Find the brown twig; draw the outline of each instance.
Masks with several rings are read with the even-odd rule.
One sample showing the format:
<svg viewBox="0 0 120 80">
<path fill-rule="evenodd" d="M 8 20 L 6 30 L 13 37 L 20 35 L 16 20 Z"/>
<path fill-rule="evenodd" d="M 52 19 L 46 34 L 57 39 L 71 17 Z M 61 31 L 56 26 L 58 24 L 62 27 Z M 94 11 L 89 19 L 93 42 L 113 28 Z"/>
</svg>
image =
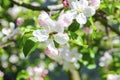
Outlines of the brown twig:
<svg viewBox="0 0 120 80">
<path fill-rule="evenodd" d="M 58 10 L 63 8 L 63 5 L 61 4 L 56 5 L 44 6 L 35 6 L 21 2 L 23 3 L 20 2 L 17 2 L 13 0 L 9 0 L 12 1 L 10 2 L 19 6 L 25 7 L 25 8 L 37 11 L 43 10 L 46 11 L 54 10 Z"/>
<path fill-rule="evenodd" d="M 95 19 L 100 21 L 105 27 L 108 27 L 114 32 L 120 36 L 120 31 L 112 26 L 108 24 L 108 19 L 107 21 L 106 15 L 103 11 L 99 10 L 94 17 L 95 17 Z"/>
</svg>

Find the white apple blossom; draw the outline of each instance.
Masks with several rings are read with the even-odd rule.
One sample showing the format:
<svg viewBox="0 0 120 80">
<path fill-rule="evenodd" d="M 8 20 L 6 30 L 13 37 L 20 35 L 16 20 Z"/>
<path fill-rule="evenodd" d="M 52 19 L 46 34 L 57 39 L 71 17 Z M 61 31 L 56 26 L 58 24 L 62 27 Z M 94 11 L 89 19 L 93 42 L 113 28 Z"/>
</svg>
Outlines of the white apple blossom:
<svg viewBox="0 0 120 80">
<path fill-rule="evenodd" d="M 112 57 L 109 52 L 105 52 L 104 54 L 100 59 L 100 63 L 99 64 L 101 67 L 106 66 L 108 66 L 112 60 Z"/>
<path fill-rule="evenodd" d="M 78 53 L 77 49 L 75 48 L 74 48 L 70 50 L 68 45 L 65 46 L 58 49 L 58 50 L 54 48 L 50 48 L 48 45 L 49 51 L 47 48 L 47 56 L 54 60 L 61 65 L 63 65 L 63 69 L 66 70 L 72 70 L 77 69 L 81 66 L 78 64 L 78 62 L 82 57 L 82 55 Z M 54 54 L 58 53 L 57 54 L 57 55 Z"/>
<path fill-rule="evenodd" d="M 43 42 L 45 42 L 47 45 L 47 47 L 45 51 L 46 55 L 48 55 L 50 58 L 55 59 L 59 53 L 57 49 L 56 47 L 55 49 L 54 41 L 52 40 L 55 40 L 58 44 L 63 45 L 67 43 L 69 39 L 68 35 L 66 35 L 68 34 L 64 32 L 64 29 L 68 27 L 72 22 L 72 19 L 74 19 L 69 16 L 68 18 L 66 17 L 70 14 L 66 13 L 66 14 L 61 13 L 61 15 L 59 16 L 57 21 L 51 19 L 50 17 L 46 12 L 42 11 L 41 14 L 40 13 L 38 20 L 41 27 L 42 25 L 42 29 L 33 31 L 33 36 L 34 36 L 36 37 L 38 41 Z"/>
<path fill-rule="evenodd" d="M 15 6 L 13 7 L 8 9 L 8 14 L 10 14 L 10 17 L 11 15 L 14 20 L 18 15 L 22 9 L 21 7 Z"/>
<path fill-rule="evenodd" d="M 54 60 L 56 60 L 57 56 L 58 58 L 59 53 L 57 49 L 56 47 L 55 49 L 54 42 L 51 40 L 49 40 L 46 50 L 45 49 L 45 54 L 49 57 Z"/>
<path fill-rule="evenodd" d="M 64 71 L 65 70 L 72 70 L 77 69 L 81 66 L 78 64 L 78 62 L 82 57 L 82 56 L 79 52 L 78 54 L 77 48 L 74 48 L 70 50 L 69 47 L 70 46 L 66 46 L 64 47 L 63 47 L 59 49 L 60 55 L 62 57 L 63 63 L 62 63 Z"/>
<path fill-rule="evenodd" d="M 68 46 L 66 46 L 64 47 L 59 49 L 60 55 L 65 61 L 72 62 L 76 62 L 80 59 L 81 59 L 82 56 L 80 56 L 82 55 L 78 53 L 77 48 L 73 48 L 71 51 Z"/>
<path fill-rule="evenodd" d="M 64 32 L 64 28 L 68 26 L 68 24 L 69 26 L 71 22 L 72 24 L 72 20 L 70 21 L 64 20 L 67 15 L 66 16 L 63 14 L 65 16 L 60 16 L 57 21 L 51 19 L 49 15 L 45 12 L 41 12 L 41 14 L 40 14 L 38 19 L 39 21 L 39 23 L 42 27 L 43 28 L 39 30 L 35 30 L 33 33 L 33 34 L 38 40 L 39 41 L 41 42 L 51 39 L 55 40 L 56 42 L 62 45 L 67 43 L 69 39 L 68 35 L 65 33 Z M 61 21 L 64 21 L 66 23 L 61 24 Z"/>
<path fill-rule="evenodd" d="M 97 8 L 99 6 L 99 2 L 96 1 L 98 0 L 94 0 L 97 2 L 95 3 L 93 3 L 93 0 L 89 1 L 87 0 L 78 0 L 80 1 L 76 0 L 69 0 L 69 4 L 71 8 L 70 12 L 74 14 L 73 15 L 76 20 L 79 24 L 85 24 L 87 21 L 87 17 L 93 16 L 95 13 L 96 6 Z M 90 5 L 89 4 L 90 1 Z"/>
<path fill-rule="evenodd" d="M 108 74 L 107 76 L 107 80 L 120 80 L 120 75 L 116 74 Z"/>
</svg>

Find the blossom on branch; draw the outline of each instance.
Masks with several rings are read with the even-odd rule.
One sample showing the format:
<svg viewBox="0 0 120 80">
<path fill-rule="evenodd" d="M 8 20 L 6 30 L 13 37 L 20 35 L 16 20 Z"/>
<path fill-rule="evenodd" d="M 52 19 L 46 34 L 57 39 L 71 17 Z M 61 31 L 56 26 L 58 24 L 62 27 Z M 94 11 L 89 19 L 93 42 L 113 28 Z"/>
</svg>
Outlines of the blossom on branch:
<svg viewBox="0 0 120 80">
<path fill-rule="evenodd" d="M 43 28 L 39 30 L 35 30 L 33 33 L 33 34 L 38 40 L 39 41 L 41 42 L 51 39 L 55 40 L 56 42 L 62 45 L 67 43 L 69 39 L 68 35 L 66 35 L 68 34 L 64 32 L 65 27 L 68 27 L 72 22 L 72 17 L 71 20 L 65 20 L 67 15 L 64 14 L 60 16 L 59 17 L 57 21 L 51 19 L 49 15 L 45 12 L 41 12 L 41 14 L 40 14 L 38 19 L 39 21 L 39 23 L 42 27 Z M 64 21 L 63 25 L 62 22 L 62 21 Z M 70 19 L 69 17 L 68 19 Z"/>
<path fill-rule="evenodd" d="M 78 0 L 80 1 L 76 0 L 69 0 L 69 4 L 71 9 L 70 12 L 73 13 L 74 19 L 76 19 L 76 21 L 80 24 L 85 24 L 87 21 L 87 17 L 93 16 L 95 14 L 95 10 L 99 7 L 100 1 L 98 0 L 89 0 L 91 1 L 85 0 Z M 95 1 L 95 2 L 94 3 L 94 1 Z"/>
</svg>

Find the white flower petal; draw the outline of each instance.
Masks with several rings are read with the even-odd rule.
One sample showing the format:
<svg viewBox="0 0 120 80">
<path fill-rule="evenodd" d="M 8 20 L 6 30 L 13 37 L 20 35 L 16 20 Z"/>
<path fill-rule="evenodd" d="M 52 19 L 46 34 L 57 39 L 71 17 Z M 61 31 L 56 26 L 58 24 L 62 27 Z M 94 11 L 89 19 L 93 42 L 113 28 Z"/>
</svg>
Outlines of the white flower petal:
<svg viewBox="0 0 120 80">
<path fill-rule="evenodd" d="M 79 4 L 82 8 L 86 8 L 84 7 L 88 6 L 88 1 L 86 0 L 80 0 L 79 3 Z"/>
<path fill-rule="evenodd" d="M 72 23 L 73 19 L 73 14 L 69 11 L 68 11 L 65 13 L 60 14 L 60 15 L 56 23 L 56 29 L 55 27 L 56 31 L 57 32 L 64 32 L 64 29 L 70 27 L 68 26 Z"/>
<path fill-rule="evenodd" d="M 56 24 L 56 26 L 54 30 L 56 32 L 62 32 L 60 33 L 64 32 L 64 25 L 63 21 L 57 21 Z M 62 26 L 62 24 L 63 24 L 63 25 Z"/>
<path fill-rule="evenodd" d="M 95 14 L 95 9 L 91 7 L 86 7 L 83 11 L 84 15 L 87 17 L 89 17 Z"/>
<path fill-rule="evenodd" d="M 98 9 L 100 5 L 100 0 L 89 0 L 90 2 L 90 6 L 94 8 L 94 9 Z"/>
<path fill-rule="evenodd" d="M 49 57 L 54 60 L 58 60 L 57 59 L 59 56 L 59 52 L 58 51 L 53 45 L 49 44 L 46 49 L 45 52 L 45 54 Z"/>
<path fill-rule="evenodd" d="M 49 36 L 49 35 L 46 30 L 42 29 L 44 30 L 37 30 L 33 31 L 33 36 L 35 36 L 38 40 L 39 41 L 41 42 L 47 40 Z"/>
<path fill-rule="evenodd" d="M 85 24 L 87 21 L 86 16 L 82 13 L 78 14 L 76 17 L 76 21 L 80 24 Z"/>
<path fill-rule="evenodd" d="M 65 33 L 59 33 L 55 35 L 54 36 L 54 40 L 58 43 L 62 45 L 62 44 L 66 44 L 68 42 L 69 38 L 67 34 Z"/>
<path fill-rule="evenodd" d="M 78 8 L 76 4 L 77 0 L 71 1 L 73 0 L 70 0 L 69 3 L 69 4 L 72 9 L 77 9 Z"/>
<path fill-rule="evenodd" d="M 48 31 L 50 32 L 54 30 L 55 26 L 55 20 L 54 22 L 46 12 L 42 11 L 38 18 L 39 24 Z"/>
</svg>

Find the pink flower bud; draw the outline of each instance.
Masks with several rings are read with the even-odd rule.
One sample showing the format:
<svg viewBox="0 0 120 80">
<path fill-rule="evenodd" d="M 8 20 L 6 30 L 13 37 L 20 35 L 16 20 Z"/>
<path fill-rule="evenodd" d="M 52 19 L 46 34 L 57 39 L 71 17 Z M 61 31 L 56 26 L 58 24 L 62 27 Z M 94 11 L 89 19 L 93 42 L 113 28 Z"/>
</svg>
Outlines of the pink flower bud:
<svg viewBox="0 0 120 80">
<path fill-rule="evenodd" d="M 63 0 L 62 3 L 64 7 L 68 7 L 69 5 L 68 1 L 67 0 Z"/>
<path fill-rule="evenodd" d="M 17 26 L 21 26 L 24 22 L 24 19 L 22 18 L 17 18 L 16 22 Z"/>
</svg>

